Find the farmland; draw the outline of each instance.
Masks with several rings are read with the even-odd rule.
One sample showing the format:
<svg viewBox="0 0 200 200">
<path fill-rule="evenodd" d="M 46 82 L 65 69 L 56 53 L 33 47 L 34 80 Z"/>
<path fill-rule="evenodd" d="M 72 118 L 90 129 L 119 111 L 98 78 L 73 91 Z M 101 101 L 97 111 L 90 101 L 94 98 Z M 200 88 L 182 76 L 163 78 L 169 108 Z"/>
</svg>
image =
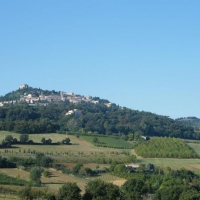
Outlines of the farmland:
<svg viewBox="0 0 200 200">
<path fill-rule="evenodd" d="M 200 157 L 200 143 L 198 143 L 195 141 L 194 143 L 192 142 L 187 143 L 189 147 L 190 146 Z"/>
<path fill-rule="evenodd" d="M 193 150 L 185 143 L 180 139 L 175 138 L 171 138 L 163 137 L 158 138 L 154 137 L 156 138 L 152 138 L 148 141 L 145 141 L 138 145 L 135 149 L 136 153 L 141 156 L 147 158 L 191 158 L 195 158 L 199 157 L 197 153 Z"/>
<path fill-rule="evenodd" d="M 80 137 L 87 141 L 96 146 L 103 147 L 119 148 L 122 149 L 130 149 L 134 147 L 129 143 L 121 139 L 112 137 L 106 137 L 90 136 L 82 136 Z M 94 138 L 97 138 L 97 142 L 94 142 Z"/>
<path fill-rule="evenodd" d="M 45 188 L 52 192 L 57 193 L 59 189 L 64 183 L 69 182 L 75 182 L 79 186 L 82 191 L 82 193 L 84 193 L 86 184 L 91 180 L 100 179 L 106 182 L 112 182 L 118 184 L 123 183 L 126 181 L 125 179 L 114 176 L 107 173 L 100 176 L 88 178 L 79 178 L 71 174 L 69 175 L 64 174 L 59 171 L 54 170 L 56 169 L 50 168 L 49 167 L 49 171 L 51 175 L 50 178 L 48 178 L 42 177 L 41 179 L 42 183 Z M 1 169 L 1 173 L 14 177 L 19 176 L 21 180 L 22 179 L 28 181 L 29 181 L 29 172 L 21 170 L 17 169 Z M 21 188 L 23 187 L 19 187 L 17 188 Z"/>
<path fill-rule="evenodd" d="M 12 145 L 13 148 L 4 149 L 0 149 L 0 156 L 35 157 L 36 152 L 41 152 L 48 156 L 56 159 L 58 164 L 59 163 L 63 165 L 68 169 L 72 169 L 77 163 L 85 163 L 83 167 L 88 167 L 92 169 L 103 168 L 109 168 L 110 164 L 116 164 L 116 161 L 123 163 L 127 163 L 127 159 L 132 155 L 137 155 L 133 149 L 123 149 L 103 147 L 93 146 L 93 140 L 94 136 L 82 136 L 78 137 L 71 135 L 66 135 L 53 133 L 51 134 L 30 134 L 28 138 L 38 143 L 37 145 L 21 144 Z M 71 174 L 65 174 L 52 168 L 49 168 L 50 176 L 49 178 L 42 177 L 41 179 L 43 187 L 40 189 L 45 188 L 52 192 L 57 193 L 59 189 L 64 183 L 69 182 L 76 182 L 84 194 L 86 184 L 91 180 L 100 179 L 107 182 L 111 182 L 119 186 L 120 186 L 127 180 L 107 173 L 100 174 L 100 176 L 83 178 L 77 177 Z M 137 161 L 138 164 L 146 164 L 151 163 L 155 165 L 163 168 L 170 167 L 173 169 L 179 169 L 183 167 L 187 169 L 195 171 L 200 173 L 200 163 L 199 159 L 186 159 L 164 158 L 144 158 L 138 156 Z M 17 169 L 0 169 L 1 173 L 14 177 L 19 177 L 24 180 L 29 181 L 29 172 Z M 110 145 L 115 146 L 122 147 L 122 144 L 127 145 L 129 143 L 122 140 L 109 137 L 98 137 L 98 142 L 103 142 L 110 146 Z M 60 141 L 68 137 L 72 145 L 42 145 L 41 140 L 43 138 L 50 139 L 54 142 Z M 0 131 L 0 143 L 6 135 L 11 135 L 15 138 L 19 139 L 19 134 L 14 133 L 10 132 Z M 199 154 L 200 152 L 200 144 L 196 143 L 187 143 Z M 123 146 L 127 148 L 129 146 Z"/>
<path fill-rule="evenodd" d="M 183 159 L 165 158 L 141 158 L 137 161 L 142 164 L 146 164 L 151 163 L 155 165 L 155 166 L 159 166 L 163 168 L 169 167 L 173 169 L 177 169 L 184 168 L 200 173 L 200 160 L 198 159 Z"/>
<path fill-rule="evenodd" d="M 12 145 L 12 148 L 4 149 L 0 149 L 0 156 L 33 156 L 37 153 L 40 152 L 53 157 L 54 158 L 62 160 L 60 161 L 79 163 L 108 163 L 110 164 L 118 162 L 130 162 L 130 159 L 132 160 L 132 158 L 129 158 L 131 155 L 130 150 L 126 149 L 107 148 L 100 148 L 93 145 L 89 142 L 80 137 L 80 138 L 71 135 L 67 135 L 67 137 L 70 138 L 72 145 L 42 145 L 42 143 L 33 145 L 24 144 L 20 144 Z M 30 134 L 28 139 L 32 139 L 35 142 L 41 142 L 41 140 L 44 136 L 47 139 L 52 139 L 52 142 L 56 142 L 65 139 L 66 135 L 53 133 L 51 134 Z M 15 138 L 19 139 L 20 135 L 15 133 L 2 131 L 0 133 L 0 141 L 3 140 L 6 135 L 11 135 Z"/>
</svg>

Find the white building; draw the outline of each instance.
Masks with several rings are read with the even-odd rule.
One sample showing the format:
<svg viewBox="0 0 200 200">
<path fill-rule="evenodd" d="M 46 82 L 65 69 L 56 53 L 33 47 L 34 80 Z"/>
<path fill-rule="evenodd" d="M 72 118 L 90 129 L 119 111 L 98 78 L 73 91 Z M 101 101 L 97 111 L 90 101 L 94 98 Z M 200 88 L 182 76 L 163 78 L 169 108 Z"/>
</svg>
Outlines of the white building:
<svg viewBox="0 0 200 200">
<path fill-rule="evenodd" d="M 66 116 L 74 114 L 76 117 L 80 117 L 82 114 L 82 112 L 80 110 L 76 109 L 68 111 L 65 115 Z"/>
<path fill-rule="evenodd" d="M 20 89 L 28 88 L 29 86 L 26 84 L 22 84 L 21 86 L 20 84 Z"/>
</svg>

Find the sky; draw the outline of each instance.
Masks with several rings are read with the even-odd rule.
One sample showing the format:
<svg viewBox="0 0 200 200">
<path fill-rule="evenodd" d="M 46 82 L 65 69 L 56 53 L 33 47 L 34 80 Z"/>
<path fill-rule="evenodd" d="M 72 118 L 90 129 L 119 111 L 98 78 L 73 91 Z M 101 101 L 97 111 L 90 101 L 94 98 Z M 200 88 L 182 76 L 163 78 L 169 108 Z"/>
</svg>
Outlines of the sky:
<svg viewBox="0 0 200 200">
<path fill-rule="evenodd" d="M 4 95 L 9 92 L 18 89 L 20 85 L 25 83 L 32 87 L 51 90 L 72 92 L 76 94 L 96 96 L 109 101 L 135 110 L 146 111 L 175 118 L 193 116 L 200 117 L 200 31 L 200 0 L 194 0 L 150 0 L 101 0 L 97 1 L 91 0 L 58 0 L 8 0 L 0 0 L 0 95 Z"/>
</svg>

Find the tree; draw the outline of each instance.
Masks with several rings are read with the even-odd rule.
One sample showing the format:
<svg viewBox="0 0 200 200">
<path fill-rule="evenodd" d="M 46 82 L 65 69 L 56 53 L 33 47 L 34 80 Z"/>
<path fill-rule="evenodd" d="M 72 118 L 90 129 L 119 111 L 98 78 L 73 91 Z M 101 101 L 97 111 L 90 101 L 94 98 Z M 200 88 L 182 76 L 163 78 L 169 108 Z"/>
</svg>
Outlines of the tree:
<svg viewBox="0 0 200 200">
<path fill-rule="evenodd" d="M 2 146 L 5 147 L 11 147 L 11 143 L 9 142 L 4 141 L 6 140 L 2 140 Z"/>
<path fill-rule="evenodd" d="M 13 136 L 11 135 L 7 135 L 5 138 L 5 142 L 7 142 L 12 143 L 13 141 Z"/>
<path fill-rule="evenodd" d="M 52 142 L 52 140 L 51 139 L 47 139 L 46 142 L 46 144 L 51 144 Z"/>
<path fill-rule="evenodd" d="M 72 174 L 78 174 L 80 169 L 83 167 L 83 164 L 78 164 L 80 163 L 76 164 L 76 166 L 74 166 L 71 170 Z"/>
<path fill-rule="evenodd" d="M 81 193 L 80 195 L 81 190 L 77 185 L 76 183 L 72 183 L 68 182 L 69 183 L 65 183 L 59 190 L 57 198 L 59 200 L 81 200 Z"/>
<path fill-rule="evenodd" d="M 200 199 L 200 195 L 198 191 L 193 188 L 190 188 L 186 189 L 180 194 L 179 199 L 180 200 L 199 200 Z"/>
<path fill-rule="evenodd" d="M 93 140 L 94 143 L 98 143 L 98 138 L 96 137 L 94 137 Z"/>
<path fill-rule="evenodd" d="M 31 168 L 30 173 L 30 179 L 32 184 L 38 186 L 42 185 L 41 184 L 41 180 L 40 180 L 42 173 L 42 171 L 40 167 L 34 166 L 36 167 Z"/>
<path fill-rule="evenodd" d="M 42 144 L 45 144 L 46 141 L 44 137 L 41 139 Z"/>
<path fill-rule="evenodd" d="M 53 159 L 44 155 L 43 153 L 37 153 L 36 156 L 36 162 L 38 166 L 49 167 L 50 167 L 53 162 Z"/>
<path fill-rule="evenodd" d="M 147 188 L 146 190 L 145 185 L 143 181 L 139 179 L 130 179 L 128 180 L 123 184 L 121 190 L 122 188 L 123 195 L 125 200 L 131 200 L 133 199 L 138 200 L 142 199 L 142 194 L 145 194 L 147 192 Z"/>
<path fill-rule="evenodd" d="M 83 196 L 83 200 L 92 200 L 96 199 L 101 200 L 116 200 L 120 198 L 120 192 L 119 187 L 111 183 L 107 183 L 101 180 L 90 181 L 86 186 L 86 190 L 84 195 Z"/>
<path fill-rule="evenodd" d="M 20 142 L 23 143 L 27 143 L 29 139 L 29 135 L 27 134 L 21 134 L 20 137 Z"/>
<path fill-rule="evenodd" d="M 148 163 L 146 167 L 148 171 L 154 171 L 154 165 L 150 163 Z"/>
<path fill-rule="evenodd" d="M 162 188 L 156 191 L 156 199 L 159 200 L 175 200 L 179 199 L 180 194 L 186 189 L 186 187 L 180 186 L 165 186 L 167 187 L 162 187 Z"/>
<path fill-rule="evenodd" d="M 19 191 L 19 195 L 20 199 L 29 200 L 33 200 L 34 198 L 33 192 L 30 184 L 28 184 L 25 188 Z"/>
<path fill-rule="evenodd" d="M 70 138 L 64 138 L 66 139 L 62 140 L 63 141 L 60 143 L 65 144 L 69 145 L 70 143 Z"/>
</svg>

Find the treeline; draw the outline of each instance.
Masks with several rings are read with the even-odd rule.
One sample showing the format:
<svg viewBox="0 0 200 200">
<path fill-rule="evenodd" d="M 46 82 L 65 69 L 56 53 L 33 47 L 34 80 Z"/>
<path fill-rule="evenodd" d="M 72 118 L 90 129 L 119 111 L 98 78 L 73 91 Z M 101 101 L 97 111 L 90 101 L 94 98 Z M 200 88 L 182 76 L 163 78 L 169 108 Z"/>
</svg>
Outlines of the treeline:
<svg viewBox="0 0 200 200">
<path fill-rule="evenodd" d="M 197 153 L 196 153 L 185 143 L 180 139 L 174 138 L 170 138 L 165 137 L 161 138 L 151 138 L 150 140 L 141 142 L 135 149 L 135 152 L 140 156 L 147 158 L 197 158 L 199 157 Z"/>
<path fill-rule="evenodd" d="M 1 157 L 0 155 L 0 168 L 15 168 L 16 166 L 17 165 L 13 162 L 4 157 Z"/>
<path fill-rule="evenodd" d="M 154 114 L 147 112 L 128 109 L 120 107 L 114 104 L 110 107 L 108 107 L 102 103 L 107 101 L 103 99 L 99 104 L 95 104 L 83 102 L 78 104 L 73 104 L 67 101 L 56 104 L 50 104 L 46 106 L 30 106 L 26 103 L 22 103 L 15 105 L 8 105 L 0 108 L 0 130 L 13 131 L 19 133 L 48 133 L 57 131 L 63 133 L 67 131 L 74 132 L 82 134 L 93 133 L 116 135 L 125 136 L 125 139 L 132 139 L 136 136 L 140 135 L 153 136 L 163 136 L 176 137 L 190 139 L 200 139 L 200 134 L 194 132 L 194 129 L 167 117 Z M 79 109 L 83 114 L 79 117 L 72 115 L 65 116 L 66 112 L 75 109 Z"/>
</svg>

